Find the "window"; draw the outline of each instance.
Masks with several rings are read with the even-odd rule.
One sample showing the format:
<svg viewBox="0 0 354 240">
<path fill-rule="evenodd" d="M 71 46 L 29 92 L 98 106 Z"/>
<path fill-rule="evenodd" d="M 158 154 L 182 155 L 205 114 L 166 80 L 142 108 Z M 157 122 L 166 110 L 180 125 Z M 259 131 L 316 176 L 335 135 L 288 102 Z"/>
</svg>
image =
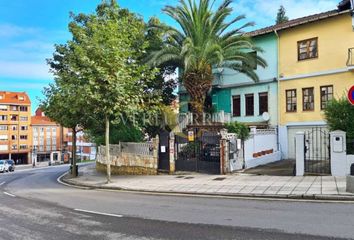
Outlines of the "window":
<svg viewBox="0 0 354 240">
<path fill-rule="evenodd" d="M 39 146 L 39 151 L 44 151 L 44 146 L 42 145 Z"/>
<path fill-rule="evenodd" d="M 296 112 L 297 110 L 297 100 L 296 89 L 291 89 L 293 90 L 286 90 L 286 112 Z"/>
<path fill-rule="evenodd" d="M 18 110 L 18 106 L 11 105 L 10 108 L 11 111 L 17 111 Z"/>
<path fill-rule="evenodd" d="M 303 40 L 298 42 L 298 59 L 299 61 L 308 59 L 317 58 L 318 56 L 318 38 L 310 38 L 312 39 Z"/>
<path fill-rule="evenodd" d="M 233 96 L 232 102 L 233 106 L 232 104 L 233 108 L 233 116 L 241 116 L 241 106 L 240 95 L 236 96 Z"/>
<path fill-rule="evenodd" d="M 12 145 L 12 150 L 17 150 L 17 145 Z"/>
<path fill-rule="evenodd" d="M 17 98 L 21 101 L 24 101 L 24 96 L 20 96 Z"/>
<path fill-rule="evenodd" d="M 0 130 L 8 130 L 8 126 L 6 125 L 0 125 Z"/>
<path fill-rule="evenodd" d="M 18 121 L 18 115 L 11 115 L 10 118 L 11 116 L 11 121 Z"/>
<path fill-rule="evenodd" d="M 25 131 L 28 130 L 28 126 L 21 126 L 21 131 Z"/>
<path fill-rule="evenodd" d="M 7 119 L 7 115 L 0 115 L 0 121 L 6 121 Z"/>
<path fill-rule="evenodd" d="M 12 127 L 11 127 L 13 131 L 17 131 L 17 126 L 16 125 L 12 125 Z"/>
<path fill-rule="evenodd" d="M 246 62 L 242 62 L 243 67 L 245 67 L 255 70 L 257 69 L 257 62 L 256 60 L 257 56 L 257 52 L 255 51 L 247 53 L 249 54 L 253 61 L 247 64 Z"/>
<path fill-rule="evenodd" d="M 0 105 L 0 111 L 7 111 L 7 105 Z"/>
<path fill-rule="evenodd" d="M 264 112 L 268 112 L 268 93 L 266 92 L 262 93 L 259 93 L 259 113 L 261 116 Z"/>
<path fill-rule="evenodd" d="M 17 136 L 16 135 L 12 135 L 12 140 L 16 140 L 17 138 Z"/>
<path fill-rule="evenodd" d="M 27 135 L 20 135 L 20 139 L 23 140 L 27 140 Z"/>
<path fill-rule="evenodd" d="M 8 140 L 8 135 L 0 135 L 0 141 L 7 140 Z"/>
<path fill-rule="evenodd" d="M 309 111 L 314 110 L 314 88 L 304 88 L 302 89 L 303 95 L 303 111 Z"/>
<path fill-rule="evenodd" d="M 333 85 L 329 86 L 321 86 L 320 88 L 321 104 L 321 110 L 324 110 L 326 107 L 329 101 L 333 99 Z"/>
<path fill-rule="evenodd" d="M 28 107 L 26 106 L 20 106 L 20 111 L 25 112 L 29 111 L 28 110 Z"/>
<path fill-rule="evenodd" d="M 27 149 L 27 145 L 20 145 L 20 149 L 22 150 Z"/>
<path fill-rule="evenodd" d="M 254 95 L 252 94 L 247 94 L 245 95 L 246 103 L 246 116 L 253 116 L 254 114 Z"/>
<path fill-rule="evenodd" d="M 20 119 L 20 121 L 28 121 L 28 117 L 21 116 Z"/>
</svg>

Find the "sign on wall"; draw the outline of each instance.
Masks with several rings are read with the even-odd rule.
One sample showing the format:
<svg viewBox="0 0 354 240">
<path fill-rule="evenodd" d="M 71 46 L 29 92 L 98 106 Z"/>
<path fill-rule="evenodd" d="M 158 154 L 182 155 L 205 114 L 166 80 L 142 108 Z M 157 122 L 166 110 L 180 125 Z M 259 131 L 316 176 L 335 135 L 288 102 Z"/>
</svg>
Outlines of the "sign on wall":
<svg viewBox="0 0 354 240">
<path fill-rule="evenodd" d="M 348 94 L 348 99 L 351 104 L 354 105 L 354 86 L 352 86 L 349 91 Z"/>
</svg>

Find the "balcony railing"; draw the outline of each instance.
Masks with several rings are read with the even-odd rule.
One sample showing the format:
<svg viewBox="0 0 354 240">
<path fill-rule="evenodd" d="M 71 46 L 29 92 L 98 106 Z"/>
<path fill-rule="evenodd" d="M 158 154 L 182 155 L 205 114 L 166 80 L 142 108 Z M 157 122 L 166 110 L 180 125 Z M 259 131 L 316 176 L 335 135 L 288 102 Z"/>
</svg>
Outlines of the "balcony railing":
<svg viewBox="0 0 354 240">
<path fill-rule="evenodd" d="M 354 53 L 354 46 L 353 48 L 349 48 L 348 50 L 348 54 L 347 65 L 349 67 L 353 67 L 354 65 L 354 55 L 353 57 Z"/>
</svg>

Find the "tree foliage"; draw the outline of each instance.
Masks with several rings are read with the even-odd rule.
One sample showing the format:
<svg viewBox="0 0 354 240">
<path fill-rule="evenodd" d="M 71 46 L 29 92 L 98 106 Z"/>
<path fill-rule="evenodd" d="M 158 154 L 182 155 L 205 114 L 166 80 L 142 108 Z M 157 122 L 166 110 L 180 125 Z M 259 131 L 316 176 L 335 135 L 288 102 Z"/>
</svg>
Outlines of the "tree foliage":
<svg viewBox="0 0 354 240">
<path fill-rule="evenodd" d="M 249 37 L 243 33 L 243 29 L 254 24 L 252 23 L 246 23 L 240 26 L 234 26 L 246 17 L 243 15 L 237 16 L 228 21 L 233 11 L 231 7 L 232 0 L 225 0 L 216 9 L 213 5 L 214 1 L 206 0 L 199 0 L 199 4 L 194 0 L 180 0 L 178 6 L 166 6 L 162 11 L 177 22 L 180 28 L 175 28 L 171 26 L 153 26 L 156 28 L 160 28 L 164 29 L 164 47 L 160 50 L 154 51 L 151 55 L 148 62 L 158 66 L 162 64 L 173 64 L 181 68 L 183 84 L 186 88 L 191 98 L 190 102 L 193 111 L 200 118 L 203 111 L 206 93 L 210 90 L 213 79 L 212 68 L 217 67 L 228 67 L 247 75 L 253 80 L 258 81 L 258 77 L 252 66 L 258 65 L 265 67 L 267 62 L 258 55 L 252 54 L 253 51 L 262 51 L 254 45 Z"/>
<path fill-rule="evenodd" d="M 250 134 L 249 128 L 244 124 L 237 122 L 232 122 L 227 124 L 226 125 L 226 129 L 227 129 L 229 133 L 234 133 L 238 136 L 236 137 L 240 139 L 243 141 L 247 140 Z"/>
<path fill-rule="evenodd" d="M 276 20 L 276 24 L 284 23 L 285 22 L 289 21 L 289 19 L 286 15 L 286 11 L 283 5 L 281 5 L 278 10 Z"/>
<path fill-rule="evenodd" d="M 347 135 L 347 139 L 353 143 L 354 143 L 354 126 L 353 122 L 354 116 L 354 108 L 345 97 L 337 100 L 335 99 L 331 100 L 324 111 L 326 121 L 331 131 L 340 130 L 345 131 Z M 348 152 L 354 153 L 354 146 L 349 144 L 348 145 Z"/>
</svg>

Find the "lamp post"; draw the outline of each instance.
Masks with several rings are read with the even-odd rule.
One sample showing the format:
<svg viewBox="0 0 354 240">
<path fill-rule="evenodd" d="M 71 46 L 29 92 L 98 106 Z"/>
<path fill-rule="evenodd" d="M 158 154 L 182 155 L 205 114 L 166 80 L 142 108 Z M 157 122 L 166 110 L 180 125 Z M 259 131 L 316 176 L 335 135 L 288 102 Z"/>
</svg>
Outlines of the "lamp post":
<svg viewBox="0 0 354 240">
<path fill-rule="evenodd" d="M 38 147 L 34 146 L 32 148 L 32 162 L 34 168 L 36 166 L 37 156 L 37 148 Z"/>
</svg>

